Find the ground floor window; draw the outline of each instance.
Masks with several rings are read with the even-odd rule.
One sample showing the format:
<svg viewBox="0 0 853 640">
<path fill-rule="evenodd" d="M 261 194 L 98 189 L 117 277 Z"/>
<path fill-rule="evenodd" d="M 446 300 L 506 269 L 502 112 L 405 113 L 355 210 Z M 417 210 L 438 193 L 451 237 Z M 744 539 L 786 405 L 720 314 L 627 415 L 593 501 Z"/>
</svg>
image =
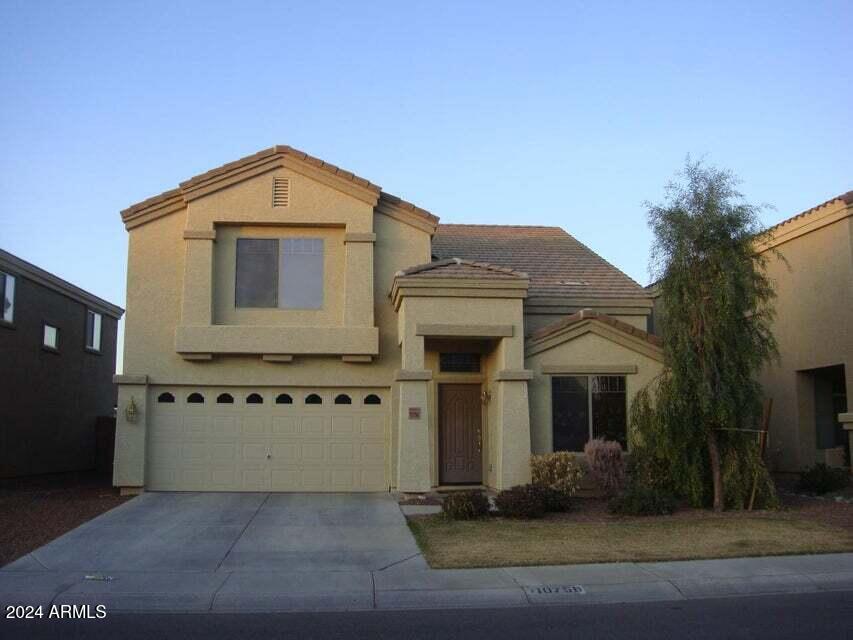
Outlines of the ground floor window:
<svg viewBox="0 0 853 640">
<path fill-rule="evenodd" d="M 589 439 L 601 437 L 619 442 L 626 448 L 627 432 L 627 413 L 625 383 L 625 376 L 554 376 L 552 380 L 552 412 L 553 450 L 580 452 Z"/>
</svg>

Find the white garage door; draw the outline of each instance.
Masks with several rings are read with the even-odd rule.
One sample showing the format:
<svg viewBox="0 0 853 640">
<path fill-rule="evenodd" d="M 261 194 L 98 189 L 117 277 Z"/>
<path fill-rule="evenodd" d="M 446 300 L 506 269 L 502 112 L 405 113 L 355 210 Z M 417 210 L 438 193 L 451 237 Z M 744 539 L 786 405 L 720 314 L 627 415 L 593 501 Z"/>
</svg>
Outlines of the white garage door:
<svg viewBox="0 0 853 640">
<path fill-rule="evenodd" d="M 150 391 L 146 462 L 146 487 L 151 490 L 199 491 L 386 491 L 388 389 L 279 389 L 152 387 Z"/>
</svg>

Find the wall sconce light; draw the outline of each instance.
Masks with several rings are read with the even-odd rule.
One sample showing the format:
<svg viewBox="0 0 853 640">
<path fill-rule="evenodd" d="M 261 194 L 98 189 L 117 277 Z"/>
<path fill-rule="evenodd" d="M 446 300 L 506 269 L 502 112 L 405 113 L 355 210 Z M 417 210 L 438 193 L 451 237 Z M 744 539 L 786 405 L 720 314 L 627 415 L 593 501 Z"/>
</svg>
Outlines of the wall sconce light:
<svg viewBox="0 0 853 640">
<path fill-rule="evenodd" d="M 138 415 L 138 409 L 135 402 L 134 397 L 131 397 L 130 401 L 126 407 L 125 411 L 125 415 L 128 422 L 132 423 L 136 422 Z"/>
<path fill-rule="evenodd" d="M 481 392 L 481 398 L 482 404 L 487 405 L 488 405 L 491 399 L 491 393 L 489 390 L 485 389 Z"/>
</svg>

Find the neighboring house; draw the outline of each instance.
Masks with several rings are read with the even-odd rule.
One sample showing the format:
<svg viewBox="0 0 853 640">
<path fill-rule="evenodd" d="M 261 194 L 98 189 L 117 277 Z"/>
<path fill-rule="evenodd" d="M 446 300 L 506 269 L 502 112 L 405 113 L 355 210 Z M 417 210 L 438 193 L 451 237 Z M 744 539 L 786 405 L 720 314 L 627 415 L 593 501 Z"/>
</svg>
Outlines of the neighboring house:
<svg viewBox="0 0 853 640">
<path fill-rule="evenodd" d="M 436 486 L 467 484 L 502 488 L 529 481 L 529 453 L 562 449 L 580 451 L 592 433 L 626 441 L 628 405 L 634 393 L 662 368 L 658 341 L 644 331 L 652 303 L 644 289 L 559 228 L 517 226 L 439 225 L 437 217 L 348 172 L 286 146 L 278 146 L 210 171 L 121 212 L 129 234 L 128 289 L 124 373 L 116 377 L 119 391 L 114 484 L 129 492 L 141 490 L 426 491 Z"/>
<path fill-rule="evenodd" d="M 848 399 L 853 396 L 853 236 L 853 190 L 770 227 L 756 245 L 768 260 L 768 273 L 775 283 L 777 295 L 773 330 L 779 346 L 780 362 L 767 367 L 761 378 L 767 396 L 773 400 L 770 428 L 771 451 L 778 452 L 777 468 L 784 471 L 797 471 L 818 462 L 839 466 L 850 465 L 850 431 L 853 427 L 853 419 Z"/>
<path fill-rule="evenodd" d="M 767 260 L 767 273 L 774 283 L 777 296 L 774 302 L 776 314 L 772 329 L 778 343 L 779 362 L 768 365 L 760 376 L 766 397 L 773 401 L 769 429 L 769 448 L 774 470 L 786 472 L 799 471 L 818 462 L 836 466 L 850 466 L 849 429 L 853 429 L 853 414 L 849 413 L 848 399 L 853 390 L 853 199 L 851 191 L 788 219 L 770 228 L 757 239 L 756 248 Z M 659 334 L 661 330 L 655 320 L 665 310 L 659 297 L 659 285 L 655 282 L 646 289 L 656 302 L 650 321 L 650 331 Z"/>
<path fill-rule="evenodd" d="M 91 469 L 95 466 L 96 440 L 96 419 L 101 416 L 113 416 L 117 390 L 112 380 L 116 362 L 116 330 L 122 309 L 0 249 L 0 299 L 2 303 L 0 322 L 0 377 L 4 381 L 0 387 L 0 478 Z"/>
</svg>

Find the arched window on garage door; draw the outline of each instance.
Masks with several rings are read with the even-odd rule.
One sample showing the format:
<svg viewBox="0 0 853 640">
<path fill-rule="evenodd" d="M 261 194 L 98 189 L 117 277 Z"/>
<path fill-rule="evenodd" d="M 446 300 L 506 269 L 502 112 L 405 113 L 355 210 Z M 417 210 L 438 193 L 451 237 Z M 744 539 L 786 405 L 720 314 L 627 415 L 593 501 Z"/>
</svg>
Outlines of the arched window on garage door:
<svg viewBox="0 0 853 640">
<path fill-rule="evenodd" d="M 217 396 L 217 403 L 222 404 L 234 404 L 234 399 L 232 395 L 228 393 L 223 393 Z"/>
<path fill-rule="evenodd" d="M 338 394 L 334 400 L 334 404 L 339 405 L 349 405 L 353 403 L 349 395 L 345 394 Z"/>
<path fill-rule="evenodd" d="M 157 399 L 158 403 L 174 403 L 175 399 L 174 395 L 168 392 L 164 392 L 159 395 Z"/>
<path fill-rule="evenodd" d="M 364 405 L 381 405 L 381 400 L 378 395 L 374 394 L 368 394 L 364 399 Z"/>
<path fill-rule="evenodd" d="M 256 393 L 250 393 L 246 398 L 246 404 L 263 404 L 263 398 L 260 394 Z"/>
<path fill-rule="evenodd" d="M 305 405 L 321 405 L 323 402 L 321 397 L 317 393 L 313 393 L 306 396 L 305 401 Z"/>
<path fill-rule="evenodd" d="M 195 392 L 190 394 L 187 398 L 187 403 L 198 404 L 204 403 L 204 397 L 201 393 Z"/>
<path fill-rule="evenodd" d="M 276 404 L 292 404 L 293 400 L 291 396 L 286 393 L 282 393 L 277 396 L 276 400 Z"/>
</svg>

